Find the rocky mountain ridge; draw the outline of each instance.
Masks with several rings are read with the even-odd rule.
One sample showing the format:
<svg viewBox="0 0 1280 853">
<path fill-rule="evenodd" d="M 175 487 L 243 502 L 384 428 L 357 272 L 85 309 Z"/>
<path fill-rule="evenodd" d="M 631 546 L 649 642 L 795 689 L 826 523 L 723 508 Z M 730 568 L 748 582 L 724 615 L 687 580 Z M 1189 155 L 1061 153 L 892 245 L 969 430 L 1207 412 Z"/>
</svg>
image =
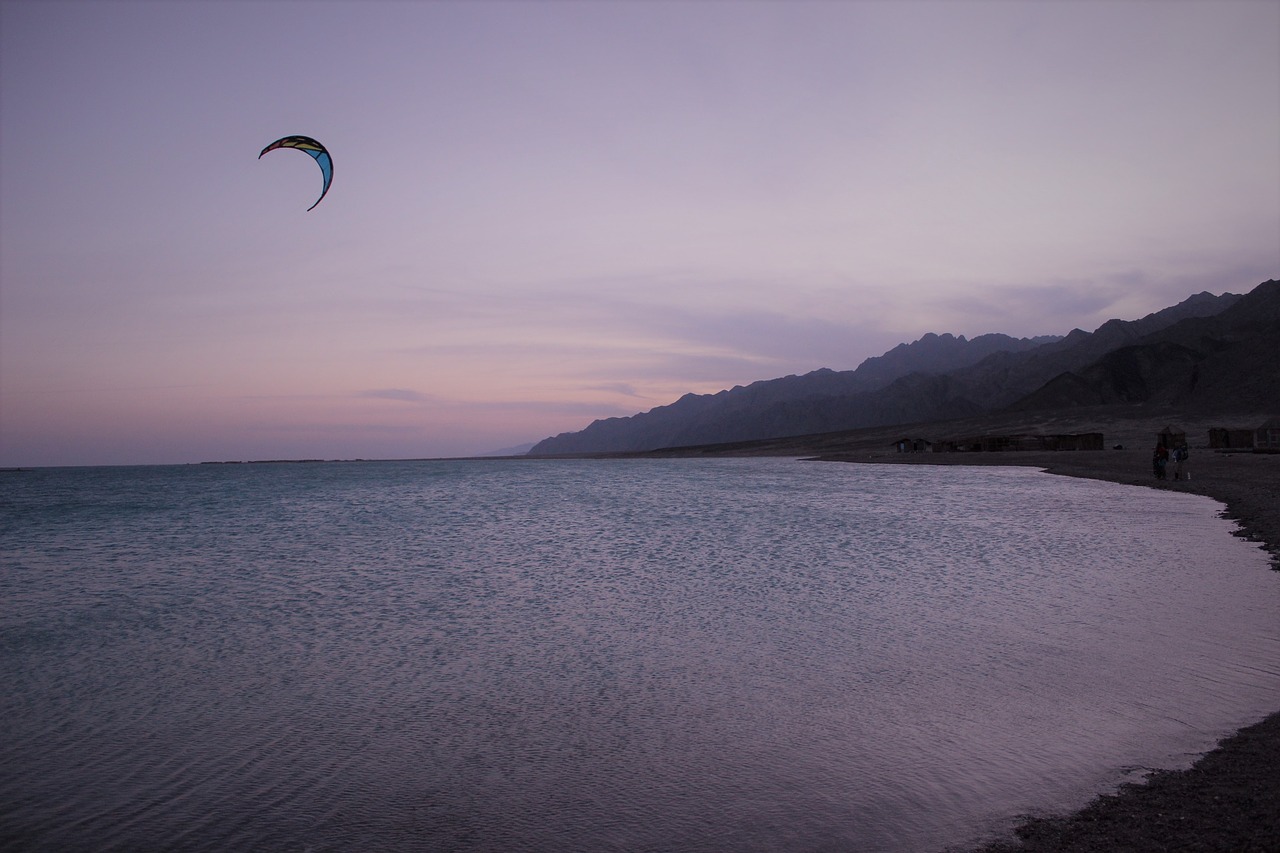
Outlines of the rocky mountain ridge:
<svg viewBox="0 0 1280 853">
<path fill-rule="evenodd" d="M 932 334 L 865 361 L 854 371 L 817 370 L 807 374 L 763 381 L 708 395 L 687 394 L 674 403 L 629 417 L 598 420 L 583 430 L 542 440 L 529 453 L 533 455 L 634 452 L 670 447 L 756 440 L 925 421 L 971 417 L 1000 410 L 1020 411 L 1146 401 L 1205 406 L 1237 402 L 1264 406 L 1280 398 L 1280 370 L 1274 354 L 1280 351 L 1280 282 L 1269 280 L 1245 295 L 1199 293 L 1176 305 L 1134 321 L 1110 320 L 1091 333 L 1076 329 L 1061 337 L 1017 339 L 1004 335 L 985 335 L 972 339 Z"/>
</svg>

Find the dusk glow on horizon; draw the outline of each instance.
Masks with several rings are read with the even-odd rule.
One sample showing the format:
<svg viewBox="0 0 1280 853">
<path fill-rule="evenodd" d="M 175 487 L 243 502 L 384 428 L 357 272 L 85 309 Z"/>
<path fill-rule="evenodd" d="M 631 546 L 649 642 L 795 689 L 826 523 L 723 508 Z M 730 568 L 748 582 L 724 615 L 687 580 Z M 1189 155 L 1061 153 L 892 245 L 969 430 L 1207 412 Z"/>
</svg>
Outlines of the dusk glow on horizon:
<svg viewBox="0 0 1280 853">
<path fill-rule="evenodd" d="M 1110 318 L 1135 319 L 1203 291 L 1244 293 L 1280 271 L 1280 3 L 1250 0 L 1166 2 L 550 2 L 1 2 L 0 7 L 0 466 L 181 463 L 211 460 L 459 457 L 497 451 L 702 393 L 825 367 L 842 371 L 926 332 L 1031 336 L 1093 329 Z M 322 203 L 316 160 L 299 151 L 258 152 L 290 134 L 319 139 L 333 155 L 334 179 Z"/>
</svg>

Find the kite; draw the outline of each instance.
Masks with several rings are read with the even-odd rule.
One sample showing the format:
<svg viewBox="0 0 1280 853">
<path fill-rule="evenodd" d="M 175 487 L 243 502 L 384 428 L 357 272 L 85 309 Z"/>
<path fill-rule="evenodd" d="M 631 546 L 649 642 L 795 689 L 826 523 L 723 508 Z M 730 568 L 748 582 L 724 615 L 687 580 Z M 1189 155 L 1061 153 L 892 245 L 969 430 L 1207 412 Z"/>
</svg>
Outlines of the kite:
<svg viewBox="0 0 1280 853">
<path fill-rule="evenodd" d="M 258 158 L 273 150 L 283 148 L 291 148 L 303 151 L 313 157 L 323 173 L 323 189 L 318 199 L 307 211 L 314 209 L 324 197 L 331 185 L 333 174 L 333 165 L 331 156 L 325 147 L 316 140 L 306 136 L 296 135 L 282 138 L 272 143 L 262 150 Z"/>
</svg>

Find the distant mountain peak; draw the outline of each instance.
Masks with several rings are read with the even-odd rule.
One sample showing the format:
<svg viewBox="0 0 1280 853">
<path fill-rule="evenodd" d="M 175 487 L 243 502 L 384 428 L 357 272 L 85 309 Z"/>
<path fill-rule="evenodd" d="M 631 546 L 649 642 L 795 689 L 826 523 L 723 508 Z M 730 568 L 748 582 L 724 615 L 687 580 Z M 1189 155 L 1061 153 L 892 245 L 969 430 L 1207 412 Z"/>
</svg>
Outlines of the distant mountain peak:
<svg viewBox="0 0 1280 853">
<path fill-rule="evenodd" d="M 660 448 L 764 439 L 969 416 L 1010 406 L 1083 405 L 1084 400 L 1137 399 L 1143 395 L 1184 396 L 1206 386 L 1204 375 L 1226 376 L 1216 382 L 1214 393 L 1225 400 L 1238 387 L 1257 400 L 1272 390 L 1262 379 L 1244 388 L 1214 366 L 1212 347 L 1229 348 L 1231 335 L 1248 337 L 1261 324 L 1262 336 L 1277 335 L 1271 316 L 1280 317 L 1280 282 L 1266 282 L 1247 295 L 1201 293 L 1135 321 L 1109 320 L 1092 333 L 1076 328 L 1064 336 L 1016 338 L 994 332 L 973 338 L 932 332 L 862 362 L 855 370 L 838 371 L 823 367 L 802 375 L 759 381 L 710 394 L 685 394 L 673 403 L 628 417 L 597 420 L 581 431 L 542 440 L 530 452 L 535 455 L 642 451 Z M 1100 364 L 1105 355 L 1139 344 L 1147 349 Z M 1243 331 L 1229 333 L 1203 327 L 1206 322 Z M 1272 346 L 1271 337 L 1253 348 Z"/>
</svg>

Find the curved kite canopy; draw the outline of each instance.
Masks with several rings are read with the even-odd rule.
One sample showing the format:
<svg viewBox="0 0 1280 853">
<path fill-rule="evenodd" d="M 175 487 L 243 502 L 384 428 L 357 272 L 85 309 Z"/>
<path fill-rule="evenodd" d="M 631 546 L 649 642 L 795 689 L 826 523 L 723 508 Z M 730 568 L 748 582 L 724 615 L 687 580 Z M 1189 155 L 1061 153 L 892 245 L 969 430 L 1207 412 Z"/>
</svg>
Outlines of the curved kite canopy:
<svg viewBox="0 0 1280 853">
<path fill-rule="evenodd" d="M 321 195 L 308 211 L 315 208 L 328 192 L 332 181 L 333 167 L 331 155 L 323 145 L 314 139 L 306 136 L 296 135 L 282 138 L 272 143 L 262 150 L 258 158 L 273 150 L 283 148 L 291 148 L 303 151 L 313 157 L 322 171 L 323 177 L 323 187 Z"/>
</svg>

